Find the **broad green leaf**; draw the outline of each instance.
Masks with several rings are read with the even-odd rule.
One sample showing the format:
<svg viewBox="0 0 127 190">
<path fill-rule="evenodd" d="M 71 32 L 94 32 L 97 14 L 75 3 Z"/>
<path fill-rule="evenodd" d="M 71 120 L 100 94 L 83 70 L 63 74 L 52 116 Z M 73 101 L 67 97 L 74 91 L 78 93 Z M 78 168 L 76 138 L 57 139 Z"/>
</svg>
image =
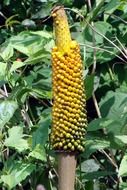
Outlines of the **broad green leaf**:
<svg viewBox="0 0 127 190">
<path fill-rule="evenodd" d="M 121 182 L 119 185 L 119 189 L 122 190 L 127 190 L 127 183 L 125 182 Z"/>
<path fill-rule="evenodd" d="M 127 135 L 119 135 L 115 136 L 115 138 L 116 140 L 121 142 L 126 145 L 127 145 Z"/>
<path fill-rule="evenodd" d="M 48 139 L 48 129 L 50 124 L 50 120 L 49 119 L 45 119 L 39 123 L 37 127 L 37 130 L 33 133 L 32 138 L 32 144 L 33 148 L 36 147 L 37 144 L 44 145 Z"/>
<path fill-rule="evenodd" d="M 50 15 L 51 7 L 52 9 L 52 4 L 48 4 L 48 5 L 47 7 L 47 3 L 42 3 L 41 7 L 40 7 L 39 11 L 38 11 L 34 14 L 32 14 L 32 19 L 42 19 L 49 16 Z M 54 1 L 55 1 L 56 0 L 54 0 Z"/>
<path fill-rule="evenodd" d="M 98 21 L 99 22 L 95 22 L 95 27 L 98 32 L 104 35 L 106 35 L 107 32 L 111 32 L 112 27 L 108 22 Z M 95 35 L 96 43 L 100 44 L 103 43 L 104 40 L 103 37 L 98 34 Z M 111 35 L 112 37 L 112 34 Z"/>
<path fill-rule="evenodd" d="M 106 33 L 111 31 L 112 26 L 108 23 L 103 21 L 99 21 L 94 23 L 95 26 L 94 26 L 97 32 L 102 33 L 100 34 L 106 35 Z M 90 27 L 86 27 L 83 33 L 84 34 L 84 38 L 87 43 L 92 43 L 93 41 L 93 32 L 91 28 Z M 95 32 L 94 35 L 95 33 L 95 38 L 96 44 L 101 44 L 105 41 L 104 40 L 103 36 L 100 35 Z M 93 49 L 90 49 L 88 50 L 93 52 Z M 110 38 L 112 35 L 111 33 Z"/>
<path fill-rule="evenodd" d="M 11 67 L 9 72 L 11 73 L 15 71 L 19 68 L 20 68 L 25 65 L 25 63 L 21 61 L 14 61 Z"/>
<path fill-rule="evenodd" d="M 4 100 L 6 101 L 1 101 L 0 104 L 0 127 L 2 128 L 12 117 L 14 113 L 18 107 L 17 102 L 9 100 Z"/>
<path fill-rule="evenodd" d="M 0 81 L 4 80 L 6 75 L 6 70 L 7 64 L 2 62 L 0 62 Z"/>
<path fill-rule="evenodd" d="M 44 90 L 51 90 L 51 85 L 52 83 L 51 78 L 46 78 L 48 79 L 43 79 L 36 81 L 38 82 L 33 83 L 33 88 L 37 88 L 37 87 Z"/>
<path fill-rule="evenodd" d="M 38 35 L 44 38 L 48 38 L 48 39 L 52 38 L 52 37 L 51 33 L 50 33 L 46 31 L 32 31 L 29 33 L 36 35 Z"/>
<path fill-rule="evenodd" d="M 88 171 L 87 173 L 83 175 L 83 178 L 88 180 L 92 180 L 102 178 L 107 176 L 111 176 L 111 175 L 115 174 L 115 172 L 109 171 L 97 171 L 93 172 L 90 173 Z"/>
<path fill-rule="evenodd" d="M 21 152 L 29 148 L 27 141 L 28 140 L 26 140 L 22 138 L 26 135 L 23 134 L 23 128 L 21 127 L 16 127 L 18 126 L 14 127 L 8 130 L 9 137 L 5 139 L 5 140 L 4 144 L 9 147 L 15 148 L 16 149 L 20 152 Z"/>
<path fill-rule="evenodd" d="M 46 59 L 50 59 L 50 54 L 45 52 L 43 49 L 43 52 L 37 52 L 36 54 L 32 54 L 28 59 L 26 59 L 24 63 L 27 64 L 35 64 L 41 62 L 45 63 L 44 62 L 48 60 Z"/>
<path fill-rule="evenodd" d="M 114 127 L 115 125 L 115 129 L 118 127 L 120 127 L 121 123 L 117 121 L 105 118 L 99 118 L 101 119 L 96 119 L 90 122 L 88 126 L 88 131 L 94 131 L 105 128 L 110 132 L 113 130 L 111 129 L 114 129 L 113 125 Z"/>
<path fill-rule="evenodd" d="M 87 100 L 92 96 L 94 84 L 94 75 L 87 75 L 87 76 L 85 80 L 85 84 L 86 94 Z"/>
<path fill-rule="evenodd" d="M 120 164 L 118 175 L 124 177 L 122 176 L 127 176 L 127 154 L 125 154 Z"/>
<path fill-rule="evenodd" d="M 51 99 L 52 98 L 52 94 L 51 91 L 41 90 L 43 89 L 37 89 L 35 88 L 31 90 L 30 94 L 34 96 L 41 97 L 39 98 Z"/>
<path fill-rule="evenodd" d="M 11 170 L 11 171 L 6 174 L 2 175 L 1 178 L 1 179 L 5 186 L 11 190 L 13 188 L 18 184 L 24 180 L 26 179 L 26 177 L 30 175 L 33 171 L 34 169 L 35 171 L 35 165 L 30 163 L 25 163 L 21 162 L 19 163 L 15 163 L 14 167 Z"/>
<path fill-rule="evenodd" d="M 45 78 L 51 78 L 51 72 L 52 74 L 51 68 L 47 67 L 45 68 L 39 67 L 39 68 L 35 66 L 34 69 L 35 72 L 40 75 L 44 77 Z"/>
<path fill-rule="evenodd" d="M 111 14 L 119 7 L 121 3 L 120 0 L 110 0 L 105 7 L 105 11 L 110 14 Z M 107 20 L 109 16 L 110 15 L 105 15 L 105 20 Z"/>
<path fill-rule="evenodd" d="M 94 172 L 99 170 L 100 166 L 98 163 L 96 163 L 94 159 L 90 159 L 85 161 L 81 164 L 81 171 L 87 173 L 89 173 Z"/>
<path fill-rule="evenodd" d="M 87 133 L 86 139 L 85 150 L 83 154 L 82 155 L 87 158 L 89 158 L 89 157 L 92 153 L 97 151 L 98 150 L 102 150 L 106 148 L 109 148 L 110 146 L 110 142 L 107 138 L 106 140 L 105 137 L 100 134 L 101 135 L 97 134 L 99 135 L 94 135 L 94 132 L 92 136 L 90 134 L 88 135 Z"/>
<path fill-rule="evenodd" d="M 109 61 L 113 59 L 114 57 L 115 59 L 115 55 L 119 53 L 118 52 L 114 47 L 111 47 L 110 50 L 108 48 L 104 50 L 97 51 L 96 55 L 97 61 L 98 62 L 101 64 Z M 104 51 L 107 50 L 108 52 Z M 110 53 L 109 52 L 112 52 Z"/>
<path fill-rule="evenodd" d="M 37 144 L 35 148 L 34 148 L 32 152 L 29 152 L 31 153 L 27 156 L 32 157 L 38 160 L 45 161 L 46 161 L 46 154 L 45 150 L 43 146 L 40 146 L 40 144 Z"/>
<path fill-rule="evenodd" d="M 127 98 L 126 93 L 124 93 L 117 91 L 118 92 L 109 91 L 106 95 L 101 101 L 100 104 L 100 108 L 102 116 L 103 117 L 105 117 L 109 119 L 117 121 L 117 123 L 120 123 L 115 127 L 117 128 L 112 127 L 112 133 L 114 129 L 114 133 L 118 135 L 122 133 L 123 130 L 125 132 L 124 128 L 126 128 L 127 114 Z M 122 125 L 119 125 L 120 124 Z"/>
<path fill-rule="evenodd" d="M 32 33 L 27 31 L 28 32 L 22 32 L 16 36 L 11 37 L 10 41 L 13 46 L 13 48 L 30 57 L 31 55 L 35 60 L 36 56 L 40 57 L 39 56 L 43 58 L 43 57 L 45 54 L 45 50 L 44 46 L 49 42 L 49 38 L 46 37 L 48 36 L 43 37 L 40 35 Z M 42 52 L 40 54 L 40 56 L 38 52 Z M 35 54 L 38 53 L 37 55 Z"/>
<path fill-rule="evenodd" d="M 2 60 L 7 61 L 13 56 L 14 52 L 12 44 L 10 43 L 5 42 L 0 50 L 0 56 L 4 59 Z"/>
</svg>

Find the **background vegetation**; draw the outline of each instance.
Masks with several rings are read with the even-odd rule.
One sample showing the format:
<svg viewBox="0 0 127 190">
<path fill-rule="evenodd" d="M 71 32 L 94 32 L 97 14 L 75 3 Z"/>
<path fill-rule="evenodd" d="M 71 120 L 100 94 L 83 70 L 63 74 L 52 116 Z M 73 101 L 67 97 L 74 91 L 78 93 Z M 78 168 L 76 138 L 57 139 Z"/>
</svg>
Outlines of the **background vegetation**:
<svg viewBox="0 0 127 190">
<path fill-rule="evenodd" d="M 86 148 L 84 152 L 78 156 L 78 161 L 76 177 L 76 190 L 127 190 L 127 63 L 127 0 L 96 0 L 92 1 L 88 0 L 62 0 L 2 0 L 0 3 L 0 103 L 0 190 L 35 190 L 38 183 L 44 185 L 49 190 L 55 190 L 57 187 L 57 164 L 56 155 L 51 149 L 49 143 L 49 136 L 51 124 L 52 90 L 51 92 L 51 49 L 54 44 L 52 21 L 50 15 L 52 7 L 56 4 L 62 3 L 65 7 L 68 14 L 72 36 L 75 39 L 80 43 L 83 63 L 85 65 L 84 70 L 84 76 L 87 96 L 88 130 L 86 137 Z"/>
</svg>

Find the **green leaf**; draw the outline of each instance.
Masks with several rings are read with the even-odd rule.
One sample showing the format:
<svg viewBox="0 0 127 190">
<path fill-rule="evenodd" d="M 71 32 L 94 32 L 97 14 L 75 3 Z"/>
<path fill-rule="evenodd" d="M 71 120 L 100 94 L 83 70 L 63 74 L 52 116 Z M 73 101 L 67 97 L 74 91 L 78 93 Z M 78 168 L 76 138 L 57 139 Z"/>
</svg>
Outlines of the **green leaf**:
<svg viewBox="0 0 127 190">
<path fill-rule="evenodd" d="M 122 130 L 124 134 L 125 132 L 126 125 L 127 117 L 127 98 L 126 93 L 124 93 L 117 91 L 118 92 L 109 91 L 103 99 L 101 100 L 100 105 L 100 109 L 102 116 L 112 120 L 117 121 L 116 125 L 117 124 L 118 124 L 115 128 L 115 126 L 111 128 L 111 129 L 114 134 L 118 135 L 122 134 Z"/>
<path fill-rule="evenodd" d="M 8 6 L 9 5 L 11 0 L 4 0 L 4 4 Z"/>
<path fill-rule="evenodd" d="M 26 31 L 28 32 L 22 32 L 16 36 L 11 37 L 10 39 L 11 45 L 12 43 L 13 48 L 21 52 L 29 57 L 31 56 L 33 58 L 37 60 L 36 56 L 38 56 L 40 60 L 42 56 L 42 60 L 43 58 L 46 53 L 45 52 L 45 48 L 44 46 L 49 42 L 50 34 L 48 35 L 47 33 L 47 36 L 45 31 L 45 37 L 43 32 L 43 35 L 41 31 L 39 34 L 39 31 L 36 35 L 36 31 L 35 33 L 30 32 Z M 39 35 L 40 33 L 41 35 Z M 28 60 L 27 61 L 28 63 Z"/>
<path fill-rule="evenodd" d="M 118 175 L 124 177 L 122 176 L 127 176 L 127 155 L 124 155 L 124 156 L 120 164 Z"/>
<path fill-rule="evenodd" d="M 90 159 L 85 161 L 81 164 L 81 171 L 87 173 L 89 173 L 94 172 L 99 170 L 100 166 L 98 163 L 96 163 L 94 159 Z"/>
<path fill-rule="evenodd" d="M 107 32 L 111 32 L 112 27 L 109 23 L 102 21 L 98 21 L 94 23 L 96 31 L 97 31 L 102 34 L 105 35 L 106 35 Z M 91 43 L 93 42 L 93 32 L 91 28 L 87 26 L 85 29 L 83 35 L 84 33 L 84 39 L 86 40 L 87 44 L 88 42 Z M 95 34 L 95 38 L 96 44 L 102 44 L 104 42 L 104 38 L 98 34 L 96 32 Z M 110 37 L 112 36 L 110 33 Z M 91 49 L 90 50 L 91 52 Z"/>
<path fill-rule="evenodd" d="M 12 117 L 14 113 L 18 107 L 17 103 L 14 101 L 5 100 L 5 101 L 0 102 L 0 127 L 2 128 Z"/>
<path fill-rule="evenodd" d="M 39 62 L 42 62 L 43 60 L 43 64 L 47 59 L 50 59 L 50 54 L 46 52 L 43 50 L 41 52 L 37 52 L 37 53 L 32 55 L 27 59 L 26 59 L 24 63 L 27 64 L 35 64 Z"/>
<path fill-rule="evenodd" d="M 27 156 L 32 157 L 38 160 L 45 161 L 46 161 L 46 154 L 45 150 L 43 146 L 40 146 L 40 144 L 37 144 L 35 148 L 34 148 L 32 152 L 29 152 L 31 153 Z"/>
<path fill-rule="evenodd" d="M 51 84 L 51 78 L 46 78 L 48 79 L 43 79 L 36 81 L 38 82 L 33 83 L 33 88 L 38 89 L 42 90 L 40 89 L 44 90 L 48 90 L 46 91 L 50 90 L 49 91 L 51 90 L 51 86 L 52 82 Z"/>
<path fill-rule="evenodd" d="M 6 63 L 0 62 L 0 81 L 4 80 L 6 75 L 6 71 L 7 65 Z"/>
<path fill-rule="evenodd" d="M 51 91 L 41 90 L 43 89 L 37 89 L 35 88 L 31 90 L 30 94 L 34 96 L 36 96 L 40 98 L 51 99 L 52 98 L 52 94 Z"/>
<path fill-rule="evenodd" d="M 106 35 L 107 32 L 111 32 L 112 27 L 108 22 L 98 21 L 99 22 L 95 22 L 95 27 L 98 32 L 104 35 Z M 96 43 L 100 44 L 103 43 L 104 40 L 103 37 L 98 34 L 95 35 Z"/>
<path fill-rule="evenodd" d="M 112 14 L 120 5 L 121 4 L 120 0 L 112 0 L 110 1 L 109 1 L 105 7 L 105 11 L 108 13 Z M 105 20 L 107 20 L 109 16 L 110 15 L 105 15 Z"/>
<path fill-rule="evenodd" d="M 96 119 L 90 122 L 88 126 L 88 131 L 96 131 L 96 130 L 105 128 L 108 124 L 112 123 L 112 120 L 109 120 L 105 118 L 98 118 L 100 119 Z"/>
<path fill-rule="evenodd" d="M 21 61 L 14 61 L 11 67 L 9 72 L 11 73 L 15 71 L 19 68 L 20 68 L 25 65 L 25 63 Z"/>
<path fill-rule="evenodd" d="M 127 183 L 125 182 L 121 182 L 119 186 L 120 190 L 127 190 Z"/>
<path fill-rule="evenodd" d="M 93 172 L 90 173 L 88 171 L 87 173 L 83 175 L 83 178 L 88 180 L 92 180 L 102 178 L 106 176 L 110 176 L 114 174 L 115 174 L 115 172 L 109 171 L 97 171 Z"/>
<path fill-rule="evenodd" d="M 8 174 L 4 175 L 1 176 L 1 179 L 5 186 L 10 189 L 14 188 L 15 186 L 21 182 L 26 179 L 26 177 L 30 175 L 33 171 L 34 169 L 35 171 L 35 165 L 30 163 L 25 163 L 21 162 L 19 163 L 15 163 L 14 167 L 9 172 Z"/>
<path fill-rule="evenodd" d="M 87 100 L 92 96 L 94 84 L 94 75 L 87 75 L 87 76 L 85 80 L 85 84 L 86 94 Z"/>
<path fill-rule="evenodd" d="M 45 144 L 48 139 L 48 128 L 50 124 L 50 120 L 48 118 L 46 119 L 45 119 L 38 124 L 37 129 L 33 134 L 32 137 L 32 144 L 33 148 L 36 147 L 37 144 L 44 145 L 45 145 Z"/>
<path fill-rule="evenodd" d="M 98 150 L 102 150 L 106 148 L 109 148 L 110 146 L 110 141 L 106 139 L 105 138 L 104 136 L 103 138 L 101 134 L 95 135 L 93 132 L 91 136 L 91 134 L 87 134 L 86 138 L 85 151 L 82 155 L 87 158 L 89 158 L 89 157 L 92 153 L 97 151 Z"/>
<path fill-rule="evenodd" d="M 10 43 L 5 42 L 0 50 L 0 56 L 4 59 L 2 60 L 7 61 L 13 56 L 14 52 L 12 44 Z"/>
<path fill-rule="evenodd" d="M 50 5 L 49 3 L 47 7 L 47 3 L 43 3 L 40 8 L 39 11 L 38 11 L 34 14 L 32 15 L 32 19 L 41 19 L 49 16 L 47 15 L 50 15 L 50 12 L 52 7 L 51 3 Z"/>
<path fill-rule="evenodd" d="M 14 127 L 8 130 L 9 137 L 5 139 L 4 145 L 5 144 L 7 147 L 11 147 L 16 149 L 20 152 L 21 152 L 29 148 L 27 141 L 28 140 L 26 140 L 22 138 L 26 135 L 23 134 L 23 128 L 21 127 Z"/>
<path fill-rule="evenodd" d="M 116 128 L 121 126 L 121 123 L 115 120 L 113 120 L 105 118 L 99 118 L 101 119 L 96 119 L 90 122 L 88 126 L 88 131 L 95 131 L 101 129 L 106 128 L 108 132 L 110 132 L 114 129 L 114 125 L 116 130 Z"/>
<path fill-rule="evenodd" d="M 115 136 L 115 138 L 116 140 L 121 142 L 126 145 L 127 145 L 127 135 L 119 135 Z"/>
<path fill-rule="evenodd" d="M 31 31 L 30 33 L 32 34 L 41 36 L 41 37 L 49 39 L 53 37 L 52 36 L 51 33 L 50 33 L 46 31 Z"/>
</svg>

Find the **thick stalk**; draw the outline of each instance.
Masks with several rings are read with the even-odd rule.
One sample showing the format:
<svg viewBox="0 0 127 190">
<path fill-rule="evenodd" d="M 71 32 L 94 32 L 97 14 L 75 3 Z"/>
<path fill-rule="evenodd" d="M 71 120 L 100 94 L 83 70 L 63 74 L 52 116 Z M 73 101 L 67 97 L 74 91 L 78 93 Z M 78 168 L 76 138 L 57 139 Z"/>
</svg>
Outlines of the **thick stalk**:
<svg viewBox="0 0 127 190">
<path fill-rule="evenodd" d="M 74 154 L 64 153 L 59 153 L 58 160 L 58 166 L 59 180 L 58 189 L 61 190 L 74 190 L 75 177 L 76 163 L 76 158 Z"/>
</svg>

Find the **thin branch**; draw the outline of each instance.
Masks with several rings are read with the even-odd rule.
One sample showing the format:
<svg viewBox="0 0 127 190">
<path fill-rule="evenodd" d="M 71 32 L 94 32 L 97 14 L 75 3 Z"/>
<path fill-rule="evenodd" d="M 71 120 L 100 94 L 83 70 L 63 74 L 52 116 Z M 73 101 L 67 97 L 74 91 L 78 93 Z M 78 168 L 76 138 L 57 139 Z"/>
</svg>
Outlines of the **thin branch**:
<svg viewBox="0 0 127 190">
<path fill-rule="evenodd" d="M 96 110 L 98 117 L 99 118 L 101 118 L 101 114 L 97 101 L 95 94 L 93 92 L 93 99 Z"/>
<path fill-rule="evenodd" d="M 6 97 L 8 97 L 8 94 L 7 89 L 5 83 L 3 86 Z"/>
<path fill-rule="evenodd" d="M 85 20 L 85 21 L 91 28 L 93 30 L 99 35 L 103 37 L 105 39 L 111 44 L 118 50 L 119 50 L 119 51 L 127 60 L 127 55 L 114 43 L 101 33 L 97 31 L 94 27 Z"/>
<path fill-rule="evenodd" d="M 104 51 L 111 54 L 116 56 L 118 58 L 125 63 L 127 62 L 124 60 L 124 59 L 113 52 L 110 51 L 99 47 L 95 47 L 87 44 L 81 44 L 80 42 L 80 46 L 84 46 L 98 50 Z M 108 48 L 109 48 L 109 47 L 108 46 Z"/>
<path fill-rule="evenodd" d="M 28 126 L 32 126 L 33 124 L 27 112 L 27 108 L 26 109 L 24 105 L 22 111 L 21 109 L 21 114 L 25 122 L 26 122 Z M 27 105 L 25 106 L 27 107 Z"/>
<path fill-rule="evenodd" d="M 102 164 L 95 156 L 94 154 L 93 157 L 98 164 L 99 164 L 101 169 L 104 170 L 105 170 L 105 168 Z M 117 183 L 117 181 L 111 176 L 109 176 L 110 180 L 111 178 L 116 185 Z"/>
<path fill-rule="evenodd" d="M 89 23 L 84 17 L 82 14 L 81 14 L 76 10 L 68 8 L 64 8 L 66 9 L 76 13 L 77 14 L 83 19 L 84 19 L 84 21 L 89 25 L 87 26 L 91 26 L 89 27 L 99 35 L 103 37 L 105 39 L 117 49 L 127 60 L 127 53 L 125 54 L 115 43 L 108 39 L 108 38 L 98 31 L 90 24 Z"/>
<path fill-rule="evenodd" d="M 0 10 L 0 14 L 6 21 L 7 18 Z"/>
<path fill-rule="evenodd" d="M 117 169 L 119 167 L 117 165 L 111 157 L 110 159 L 110 157 L 106 152 L 105 150 L 100 150 L 100 152 L 104 154 L 108 159 L 113 166 Z"/>
<path fill-rule="evenodd" d="M 0 90 L 0 98 L 2 98 L 7 97 L 5 93 L 1 88 Z"/>
<path fill-rule="evenodd" d="M 120 20 L 126 24 L 127 24 L 127 21 L 126 21 L 120 17 L 111 13 L 104 12 L 104 14 L 108 15 L 112 17 L 114 17 Z"/>
<path fill-rule="evenodd" d="M 94 48 L 93 51 L 93 66 L 91 74 L 94 74 L 96 69 L 96 61 L 97 63 L 96 58 L 96 48 Z M 92 29 L 92 37 L 93 47 L 97 47 L 96 46 L 95 33 Z M 88 2 L 89 12 L 90 12 L 92 8 L 91 4 L 91 0 L 88 0 Z M 94 23 L 92 22 L 91 23 L 91 24 L 94 28 Z"/>
<path fill-rule="evenodd" d="M 117 37 L 118 36 L 115 37 L 117 41 L 120 45 L 125 53 L 126 54 L 127 54 L 127 50 L 126 49 Z"/>
<path fill-rule="evenodd" d="M 77 176 L 76 179 L 76 181 L 79 183 L 80 187 L 84 188 L 82 189 L 85 190 L 85 186 L 80 180 Z"/>
</svg>

